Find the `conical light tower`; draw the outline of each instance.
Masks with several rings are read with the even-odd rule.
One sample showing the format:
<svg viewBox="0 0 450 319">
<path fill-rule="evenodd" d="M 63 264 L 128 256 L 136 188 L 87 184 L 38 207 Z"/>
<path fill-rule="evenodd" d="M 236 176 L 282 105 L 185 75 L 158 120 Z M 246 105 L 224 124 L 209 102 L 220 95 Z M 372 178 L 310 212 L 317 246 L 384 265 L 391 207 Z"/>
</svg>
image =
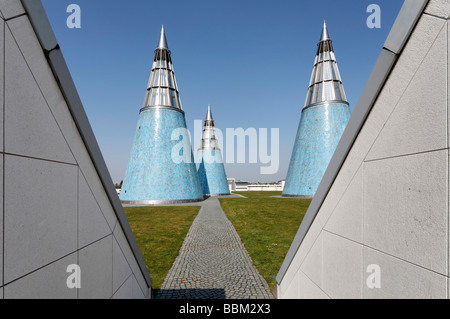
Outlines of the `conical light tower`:
<svg viewBox="0 0 450 319">
<path fill-rule="evenodd" d="M 185 117 L 181 104 L 171 58 L 171 53 L 168 46 L 163 26 L 159 43 L 156 50 L 143 108 L 141 109 L 133 146 L 122 188 L 120 197 L 123 203 L 130 204 L 159 204 L 201 201 L 203 197 L 192 152 L 191 144 L 188 140 Z M 189 160 L 179 160 L 185 157 Z"/>
<path fill-rule="evenodd" d="M 314 196 L 342 135 L 350 118 L 351 114 L 342 83 L 329 33 L 325 22 L 318 47 L 305 105 L 303 109 L 284 189 L 283 196 L 288 197 L 303 197 L 310 198 Z"/>
<path fill-rule="evenodd" d="M 203 194 L 211 196 L 218 195 L 229 195 L 230 193 L 226 174 L 218 141 L 216 137 L 216 133 L 210 105 L 209 104 L 203 130 L 201 143 L 197 155 L 197 166 L 200 183 L 202 187 Z"/>
</svg>

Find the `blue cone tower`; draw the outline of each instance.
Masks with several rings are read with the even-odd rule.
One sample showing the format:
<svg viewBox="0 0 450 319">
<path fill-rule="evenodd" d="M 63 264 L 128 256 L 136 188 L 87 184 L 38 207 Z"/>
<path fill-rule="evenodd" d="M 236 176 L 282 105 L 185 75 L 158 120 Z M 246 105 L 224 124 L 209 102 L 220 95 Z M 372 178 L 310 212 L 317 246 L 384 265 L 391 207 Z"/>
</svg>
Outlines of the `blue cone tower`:
<svg viewBox="0 0 450 319">
<path fill-rule="evenodd" d="M 171 52 L 168 47 L 163 26 L 159 43 L 156 50 L 143 108 L 141 109 L 131 154 L 122 187 L 120 198 L 124 204 L 159 204 L 192 202 L 204 200 L 186 128 L 185 115 L 181 105 L 178 88 L 176 82 L 171 57 Z M 180 161 L 180 157 L 187 159 Z"/>
<path fill-rule="evenodd" d="M 288 197 L 299 197 L 310 198 L 314 196 L 350 118 L 351 114 L 342 83 L 329 33 L 325 22 L 318 47 L 314 66 L 305 105 L 303 109 L 284 189 L 283 196 Z"/>
<path fill-rule="evenodd" d="M 227 178 L 218 141 L 216 137 L 216 133 L 210 105 L 209 104 L 203 130 L 201 143 L 197 155 L 197 164 L 198 174 L 203 193 L 205 195 L 211 196 L 224 195 L 230 195 Z"/>
</svg>

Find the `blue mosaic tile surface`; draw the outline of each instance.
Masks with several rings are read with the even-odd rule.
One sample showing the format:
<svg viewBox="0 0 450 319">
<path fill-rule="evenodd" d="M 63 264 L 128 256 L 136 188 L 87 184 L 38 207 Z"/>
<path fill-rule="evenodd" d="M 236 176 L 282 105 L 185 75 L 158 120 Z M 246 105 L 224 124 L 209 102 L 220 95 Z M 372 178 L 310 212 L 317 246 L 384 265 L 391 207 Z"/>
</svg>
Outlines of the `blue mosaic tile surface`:
<svg viewBox="0 0 450 319">
<path fill-rule="evenodd" d="M 183 113 L 169 109 L 149 109 L 140 113 L 139 119 L 131 154 L 122 187 L 120 199 L 127 201 L 170 201 L 203 199 L 202 193 L 190 144 L 188 149 L 182 151 L 190 152 L 191 163 L 182 162 L 177 164 L 172 158 L 172 149 L 179 144 L 179 140 L 172 140 L 172 134 L 175 129 L 186 128 L 185 117 Z"/>
<path fill-rule="evenodd" d="M 343 103 L 331 103 L 329 104 L 322 104 L 303 110 L 298 131 L 284 188 L 283 195 L 304 196 L 314 196 L 337 146 L 347 125 L 351 115 L 348 105 Z"/>
<path fill-rule="evenodd" d="M 199 150 L 197 154 L 198 163 L 197 164 L 198 174 L 203 194 L 208 195 L 221 195 L 230 194 L 227 178 L 223 162 L 222 156 L 220 150 L 207 149 L 203 150 Z"/>
</svg>

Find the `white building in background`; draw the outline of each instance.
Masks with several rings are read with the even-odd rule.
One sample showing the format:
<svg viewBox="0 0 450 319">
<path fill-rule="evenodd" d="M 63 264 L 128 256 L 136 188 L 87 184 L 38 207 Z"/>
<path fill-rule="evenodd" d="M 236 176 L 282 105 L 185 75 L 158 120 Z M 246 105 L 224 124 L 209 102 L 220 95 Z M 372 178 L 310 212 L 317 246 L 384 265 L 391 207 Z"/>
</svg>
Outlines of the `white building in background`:
<svg viewBox="0 0 450 319">
<path fill-rule="evenodd" d="M 232 192 L 236 190 L 236 183 L 234 178 L 229 178 L 227 179 L 228 185 L 230 192 Z"/>
<path fill-rule="evenodd" d="M 248 191 L 249 189 L 249 182 L 243 181 L 236 181 L 236 187 L 235 191 Z"/>
<path fill-rule="evenodd" d="M 278 191 L 282 192 L 284 188 L 285 182 L 284 180 L 276 183 L 252 183 L 248 185 L 248 191 Z"/>
<path fill-rule="evenodd" d="M 285 184 L 285 180 L 274 183 L 252 183 L 245 181 L 237 181 L 233 178 L 228 178 L 228 184 L 231 192 L 242 191 L 283 191 Z"/>
<path fill-rule="evenodd" d="M 237 181 L 233 178 L 229 178 L 227 179 L 230 191 L 230 192 L 243 191 L 248 191 L 248 187 L 249 183 L 245 181 Z"/>
</svg>

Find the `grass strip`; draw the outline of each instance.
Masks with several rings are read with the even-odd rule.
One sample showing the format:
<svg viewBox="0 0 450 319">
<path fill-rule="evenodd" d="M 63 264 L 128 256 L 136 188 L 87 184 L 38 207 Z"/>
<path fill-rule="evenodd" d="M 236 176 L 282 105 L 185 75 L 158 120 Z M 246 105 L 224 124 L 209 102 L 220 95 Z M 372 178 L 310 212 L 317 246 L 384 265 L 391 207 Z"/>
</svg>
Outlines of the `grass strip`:
<svg viewBox="0 0 450 319">
<path fill-rule="evenodd" d="M 125 207 L 124 209 L 137 242 L 147 267 L 152 279 L 152 288 L 157 292 L 160 288 L 173 263 L 178 255 L 183 242 L 200 208 L 195 206 L 183 207 L 173 206 L 175 207 Z"/>
<path fill-rule="evenodd" d="M 276 286 L 276 276 L 304 217 L 311 201 L 310 199 L 281 198 L 274 198 L 271 196 L 280 196 L 282 192 L 255 192 L 236 192 L 236 194 L 242 195 L 248 198 L 226 198 L 220 199 L 221 206 L 229 219 L 234 226 L 252 259 L 255 266 L 268 283 L 271 290 Z"/>
</svg>

